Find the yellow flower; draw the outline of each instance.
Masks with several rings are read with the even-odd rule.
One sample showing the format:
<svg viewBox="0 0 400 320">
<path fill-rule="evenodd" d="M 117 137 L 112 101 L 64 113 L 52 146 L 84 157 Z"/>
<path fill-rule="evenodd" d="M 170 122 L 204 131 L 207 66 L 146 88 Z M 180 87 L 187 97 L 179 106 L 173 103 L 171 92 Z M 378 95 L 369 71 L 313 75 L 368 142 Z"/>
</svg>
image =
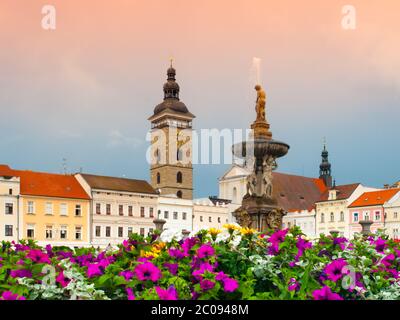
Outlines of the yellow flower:
<svg viewBox="0 0 400 320">
<path fill-rule="evenodd" d="M 211 228 L 209 229 L 209 233 L 211 236 L 215 236 L 219 234 L 220 232 L 221 234 L 221 230 L 215 228 Z"/>
<path fill-rule="evenodd" d="M 228 231 L 240 230 L 240 227 L 236 225 L 232 224 L 227 224 L 223 225 L 224 228 L 228 229 Z"/>
<path fill-rule="evenodd" d="M 257 230 L 249 228 L 245 227 L 247 228 L 241 228 L 240 231 L 242 235 L 251 235 L 257 232 Z"/>
</svg>

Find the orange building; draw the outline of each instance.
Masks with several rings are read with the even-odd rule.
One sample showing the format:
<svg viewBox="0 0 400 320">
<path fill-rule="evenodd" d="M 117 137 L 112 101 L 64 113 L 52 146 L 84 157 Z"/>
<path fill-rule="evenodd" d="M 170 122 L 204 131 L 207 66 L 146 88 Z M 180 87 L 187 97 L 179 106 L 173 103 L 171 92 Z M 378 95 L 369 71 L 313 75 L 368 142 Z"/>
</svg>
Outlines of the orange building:
<svg viewBox="0 0 400 320">
<path fill-rule="evenodd" d="M 90 198 L 74 176 L 70 175 L 53 174 L 29 171 L 11 170 L 12 174 L 20 178 L 20 186 L 18 234 L 18 239 L 32 239 L 37 241 L 42 245 L 49 244 L 54 245 L 77 246 L 82 246 L 89 245 L 90 241 L 89 235 L 90 203 Z"/>
</svg>

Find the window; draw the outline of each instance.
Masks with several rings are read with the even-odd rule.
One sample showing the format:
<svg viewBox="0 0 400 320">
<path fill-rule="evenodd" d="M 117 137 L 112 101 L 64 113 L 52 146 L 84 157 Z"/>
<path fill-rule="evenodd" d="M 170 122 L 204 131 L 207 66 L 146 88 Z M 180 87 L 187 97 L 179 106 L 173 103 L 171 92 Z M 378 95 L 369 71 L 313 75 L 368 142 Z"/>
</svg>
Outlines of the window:
<svg viewBox="0 0 400 320">
<path fill-rule="evenodd" d="M 61 226 L 60 234 L 60 238 L 63 239 L 67 239 L 67 226 Z"/>
<path fill-rule="evenodd" d="M 123 205 L 119 205 L 119 215 L 122 216 L 124 215 L 124 210 Z"/>
<path fill-rule="evenodd" d="M 169 217 L 169 212 L 168 211 L 164 211 L 164 219 L 168 219 Z"/>
<path fill-rule="evenodd" d="M 203 216 L 200 216 L 200 222 L 203 222 Z"/>
<path fill-rule="evenodd" d="M 291 222 L 287 222 L 289 223 L 287 225 L 289 229 L 291 226 Z"/>
<path fill-rule="evenodd" d="M 101 226 L 96 226 L 95 231 L 96 238 L 97 237 L 101 237 Z"/>
<path fill-rule="evenodd" d="M 334 222 L 334 214 L 332 211 L 330 214 L 330 222 Z"/>
<path fill-rule="evenodd" d="M 5 236 L 8 237 L 12 237 L 13 235 L 13 226 L 11 225 L 5 225 Z"/>
<path fill-rule="evenodd" d="M 107 215 L 111 215 L 111 204 L 106 204 L 106 213 Z"/>
<path fill-rule="evenodd" d="M 143 236 L 145 235 L 145 229 L 144 228 L 140 228 L 140 235 Z"/>
<path fill-rule="evenodd" d="M 100 203 L 96 203 L 96 214 L 100 215 L 101 213 L 101 204 Z"/>
<path fill-rule="evenodd" d="M 380 221 L 381 219 L 381 212 L 380 211 L 376 211 L 375 214 L 375 221 Z"/>
<path fill-rule="evenodd" d="M 182 198 L 182 192 L 180 189 L 177 193 L 177 197 L 179 198 Z"/>
<path fill-rule="evenodd" d="M 46 226 L 45 235 L 46 235 L 46 239 L 52 239 L 53 237 L 53 227 L 51 226 Z"/>
<path fill-rule="evenodd" d="M 151 207 L 149 209 L 149 215 L 152 219 L 154 216 L 154 209 L 155 208 Z"/>
<path fill-rule="evenodd" d="M 68 213 L 67 210 L 68 212 L 67 208 L 67 204 L 63 203 L 64 204 L 60 204 L 60 215 L 63 216 L 67 216 Z"/>
<path fill-rule="evenodd" d="M 325 223 L 325 217 L 324 213 L 321 213 L 321 221 L 319 222 L 324 223 Z"/>
<path fill-rule="evenodd" d="M 49 202 L 48 201 L 45 205 L 45 214 L 48 215 L 52 215 L 53 213 L 53 204 Z"/>
<path fill-rule="evenodd" d="M 13 204 L 11 203 L 6 203 L 5 206 L 5 214 L 12 215 L 13 213 Z"/>
<path fill-rule="evenodd" d="M 178 149 L 177 152 L 177 161 L 182 161 L 183 157 L 183 154 L 182 149 Z"/>
<path fill-rule="evenodd" d="M 9 191 L 9 195 L 13 195 L 13 189 L 10 188 Z"/>
<path fill-rule="evenodd" d="M 364 220 L 369 221 L 370 220 L 370 216 L 368 211 L 367 211 L 365 212 L 364 213 Z"/>
<path fill-rule="evenodd" d="M 161 178 L 160 173 L 157 173 L 157 184 L 160 184 L 161 180 Z"/>
<path fill-rule="evenodd" d="M 142 207 L 140 209 L 140 215 L 141 217 L 145 217 L 145 209 L 146 208 Z"/>
<path fill-rule="evenodd" d="M 210 215 L 208 220 L 210 221 L 208 222 L 212 222 L 212 217 Z"/>
<path fill-rule="evenodd" d="M 173 219 L 176 220 L 178 219 L 178 212 L 173 212 Z"/>
<path fill-rule="evenodd" d="M 393 230 L 393 237 L 394 239 L 398 239 L 398 229 L 396 228 L 394 229 Z"/>
<path fill-rule="evenodd" d="M 128 214 L 129 216 L 133 216 L 133 206 L 128 206 Z"/>
<path fill-rule="evenodd" d="M 82 238 L 82 227 L 78 226 L 76 226 L 75 229 L 75 240 L 81 240 Z"/>
<path fill-rule="evenodd" d="M 393 218 L 396 219 L 398 218 L 398 213 L 396 212 L 393 213 Z"/>
<path fill-rule="evenodd" d="M 340 213 L 340 221 L 343 222 L 344 220 L 344 213 L 342 210 Z"/>
<path fill-rule="evenodd" d="M 80 216 L 82 215 L 82 211 L 81 206 L 80 204 L 76 204 L 75 209 L 75 216 Z"/>
<path fill-rule="evenodd" d="M 182 218 L 183 220 L 187 220 L 187 213 L 185 212 L 182 213 Z"/>
<path fill-rule="evenodd" d="M 354 213 L 353 216 L 353 220 L 354 222 L 358 222 L 359 220 L 359 214 L 358 213 Z"/>
<path fill-rule="evenodd" d="M 27 238 L 31 238 L 30 239 L 34 238 L 34 234 L 35 234 L 34 230 L 34 226 L 32 225 L 28 225 L 27 228 Z"/>
<path fill-rule="evenodd" d="M 154 230 L 153 228 L 149 228 L 149 233 L 152 234 Z"/>
<path fill-rule="evenodd" d="M 123 237 L 123 227 L 118 227 L 118 237 Z"/>
<path fill-rule="evenodd" d="M 111 237 L 111 228 L 112 227 L 108 226 L 106 228 L 106 237 Z"/>
<path fill-rule="evenodd" d="M 183 179 L 182 173 L 180 172 L 178 172 L 177 175 L 177 183 L 182 183 Z"/>
<path fill-rule="evenodd" d="M 218 217 L 218 223 L 221 223 L 221 219 L 222 218 Z"/>
<path fill-rule="evenodd" d="M 133 228 L 132 227 L 128 227 L 128 236 L 130 236 L 133 232 Z"/>
<path fill-rule="evenodd" d="M 28 214 L 33 214 L 35 213 L 35 209 L 34 202 L 32 201 L 28 201 Z"/>
</svg>

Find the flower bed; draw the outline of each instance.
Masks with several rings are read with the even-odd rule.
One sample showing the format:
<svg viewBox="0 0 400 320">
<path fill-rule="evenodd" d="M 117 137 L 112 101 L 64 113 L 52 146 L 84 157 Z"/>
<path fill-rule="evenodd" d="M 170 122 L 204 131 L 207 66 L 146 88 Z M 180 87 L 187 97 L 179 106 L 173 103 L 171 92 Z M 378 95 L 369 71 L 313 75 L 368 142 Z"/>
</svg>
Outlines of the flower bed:
<svg viewBox="0 0 400 320">
<path fill-rule="evenodd" d="M 321 236 L 319 240 L 310 241 L 296 228 L 278 231 L 270 235 L 263 234 L 234 225 L 227 225 L 221 230 L 203 230 L 182 240 L 180 235 L 166 230 L 158 240 L 156 235 L 145 238 L 134 234 L 115 249 L 107 251 L 100 251 L 93 248 L 81 248 L 74 250 L 64 247 L 52 247 L 40 248 L 34 242 L 8 243 L 3 241 L 0 253 L 0 300 L 47 299 L 100 299 L 159 300 L 216 299 L 220 300 L 243 299 L 313 299 L 317 300 L 368 299 L 400 299 L 399 267 L 400 245 L 381 234 L 366 238 L 359 236 L 352 240 L 334 236 Z"/>
</svg>

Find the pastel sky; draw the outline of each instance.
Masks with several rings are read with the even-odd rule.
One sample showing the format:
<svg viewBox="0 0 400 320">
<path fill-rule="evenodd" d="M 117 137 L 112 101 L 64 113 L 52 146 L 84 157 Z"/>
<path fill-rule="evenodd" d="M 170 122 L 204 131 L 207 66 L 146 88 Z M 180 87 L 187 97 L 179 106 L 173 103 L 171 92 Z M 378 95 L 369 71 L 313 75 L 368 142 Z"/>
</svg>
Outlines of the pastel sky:
<svg viewBox="0 0 400 320">
<path fill-rule="evenodd" d="M 148 179 L 149 173 L 145 155 L 148 144 L 145 139 L 149 124 L 147 120 L 156 105 L 162 101 L 162 86 L 165 81 L 169 57 L 173 56 L 181 91 L 181 98 L 196 117 L 194 128 L 247 128 L 254 119 L 254 73 L 251 68 L 253 56 L 261 58 L 261 78 L 268 95 L 267 112 L 274 138 L 288 143 L 291 147 L 288 155 L 279 161 L 279 171 L 309 176 L 317 176 L 323 137 L 327 139 L 334 176 L 338 184 L 358 182 L 377 187 L 400 180 L 399 120 L 400 116 L 400 2 L 396 0 L 305 0 L 301 1 L 285 0 L 84 0 L 1 0 L 0 8 L 0 163 L 6 163 L 15 168 L 57 172 L 62 172 L 62 159 L 66 158 L 69 172 L 76 172 L 82 167 L 85 172 Z M 227 169 L 227 165 L 197 165 L 194 172 L 195 196 L 200 197 L 218 194 L 218 178 Z M 55 5 L 57 12 L 57 28 L 52 32 L 41 28 L 41 9 L 44 4 Z M 341 25 L 343 5 L 354 5 L 357 15 L 356 30 L 344 30 Z"/>
</svg>

